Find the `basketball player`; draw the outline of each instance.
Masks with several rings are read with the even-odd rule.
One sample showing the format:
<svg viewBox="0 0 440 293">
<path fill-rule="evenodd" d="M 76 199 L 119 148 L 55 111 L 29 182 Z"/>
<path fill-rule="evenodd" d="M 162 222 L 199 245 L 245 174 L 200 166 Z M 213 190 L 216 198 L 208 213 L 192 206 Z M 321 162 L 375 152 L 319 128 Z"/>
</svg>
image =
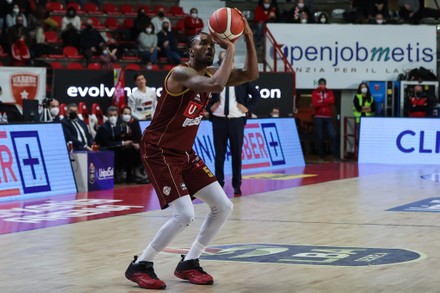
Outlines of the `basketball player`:
<svg viewBox="0 0 440 293">
<path fill-rule="evenodd" d="M 234 207 L 213 174 L 192 148 L 204 111 L 212 92 L 220 93 L 224 87 L 241 84 L 258 78 L 258 66 L 252 31 L 244 17 L 242 17 L 245 23 L 244 35 L 247 51 L 244 67 L 240 69 L 233 69 L 235 50 L 234 44 L 228 40 L 223 40 L 205 33 L 201 33 L 195 36 L 190 43 L 188 63 L 175 66 L 164 79 L 163 90 L 151 123 L 144 131 L 142 139 L 141 155 L 145 168 L 158 196 L 162 209 L 169 207 L 173 215 L 160 229 L 139 257 L 135 256 L 125 273 L 128 279 L 147 289 L 164 289 L 167 285 L 156 276 L 153 267 L 154 258 L 181 232 L 194 220 L 194 209 L 191 200 L 197 198 L 205 202 L 211 209 L 203 224 L 200 231 L 188 252 L 177 265 L 174 273 L 177 277 L 198 285 L 210 285 L 214 282 L 212 277 L 200 267 L 199 258 L 222 227 Z M 218 69 L 212 66 L 215 55 L 215 43 L 227 51 L 224 61 Z"/>
</svg>

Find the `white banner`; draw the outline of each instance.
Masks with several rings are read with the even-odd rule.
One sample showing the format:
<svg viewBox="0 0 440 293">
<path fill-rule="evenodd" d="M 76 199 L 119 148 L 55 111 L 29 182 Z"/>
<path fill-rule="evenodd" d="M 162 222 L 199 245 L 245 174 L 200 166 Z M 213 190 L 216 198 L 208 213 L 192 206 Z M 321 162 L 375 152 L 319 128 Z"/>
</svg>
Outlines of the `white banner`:
<svg viewBox="0 0 440 293">
<path fill-rule="evenodd" d="M 0 100 L 4 103 L 9 103 L 16 104 L 21 110 L 22 100 L 26 99 L 31 100 L 42 100 L 46 94 L 46 68 L 30 67 L 0 67 L 0 85 L 2 89 L 2 95 L 0 96 Z"/>
<path fill-rule="evenodd" d="M 359 163 L 398 164 L 417 164 L 440 165 L 440 119 L 436 118 L 383 118 L 369 117 L 367 118 L 361 118 L 360 142 L 359 151 Z"/>
<path fill-rule="evenodd" d="M 306 89 L 316 88 L 318 79 L 322 77 L 327 79 L 328 87 L 338 89 L 356 89 L 360 82 L 368 80 L 396 80 L 398 75 L 412 69 L 422 66 L 436 74 L 436 26 L 420 25 L 347 25 L 333 24 L 329 25 L 315 24 L 277 24 L 269 23 L 268 28 L 272 34 L 296 72 L 297 88 Z M 266 41 L 266 59 L 273 65 L 273 46 Z"/>
</svg>

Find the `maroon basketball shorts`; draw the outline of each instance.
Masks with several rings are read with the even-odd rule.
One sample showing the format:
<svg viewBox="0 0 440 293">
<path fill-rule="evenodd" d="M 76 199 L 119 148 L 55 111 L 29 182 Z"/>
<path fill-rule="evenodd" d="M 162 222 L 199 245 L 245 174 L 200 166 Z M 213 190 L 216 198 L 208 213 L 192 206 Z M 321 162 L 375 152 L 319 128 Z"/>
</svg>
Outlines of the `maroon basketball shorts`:
<svg viewBox="0 0 440 293">
<path fill-rule="evenodd" d="M 145 144 L 141 148 L 141 155 L 144 166 L 149 178 L 155 189 L 162 209 L 167 208 L 169 203 L 180 197 L 187 195 L 193 196 L 199 190 L 212 183 L 218 180 L 200 157 L 195 154 L 194 150 L 187 152 L 178 151 L 169 149 L 164 149 L 155 145 Z"/>
</svg>

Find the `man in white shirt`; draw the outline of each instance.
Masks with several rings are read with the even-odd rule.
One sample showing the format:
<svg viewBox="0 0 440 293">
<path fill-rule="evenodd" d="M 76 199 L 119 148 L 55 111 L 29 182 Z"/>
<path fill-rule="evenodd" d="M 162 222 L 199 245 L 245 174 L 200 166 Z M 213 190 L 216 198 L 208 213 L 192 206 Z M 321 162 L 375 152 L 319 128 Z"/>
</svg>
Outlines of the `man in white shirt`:
<svg viewBox="0 0 440 293">
<path fill-rule="evenodd" d="M 155 91 L 151 88 L 146 86 L 146 79 L 144 75 L 139 73 L 134 76 L 134 80 L 137 87 L 133 92 L 128 98 L 128 106 L 132 111 L 132 118 L 139 120 L 147 120 L 152 119 L 156 107 L 157 101 L 157 96 Z"/>
<path fill-rule="evenodd" d="M 210 119 L 212 123 L 215 153 L 215 174 L 221 186 L 224 187 L 224 164 L 226 157 L 228 142 L 231 156 L 232 168 L 232 185 L 234 189 L 234 195 L 241 195 L 241 185 L 242 177 L 241 173 L 242 165 L 242 159 L 241 159 L 244 135 L 244 130 L 247 118 L 252 116 L 250 111 L 261 97 L 259 92 L 253 83 L 249 82 L 238 86 L 232 87 L 225 87 L 223 91 L 219 94 L 214 94 L 208 104 L 208 109 L 211 114 Z"/>
</svg>

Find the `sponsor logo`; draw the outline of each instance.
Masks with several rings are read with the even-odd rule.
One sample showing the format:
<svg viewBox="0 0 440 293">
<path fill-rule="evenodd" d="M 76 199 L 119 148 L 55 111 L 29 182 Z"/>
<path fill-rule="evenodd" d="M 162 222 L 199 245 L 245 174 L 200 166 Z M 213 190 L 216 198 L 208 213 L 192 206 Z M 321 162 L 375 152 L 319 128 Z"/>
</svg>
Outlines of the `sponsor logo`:
<svg viewBox="0 0 440 293">
<path fill-rule="evenodd" d="M 28 74 L 21 73 L 19 74 L 15 74 L 11 75 L 10 80 L 10 85 L 12 94 L 17 104 L 22 105 L 22 100 L 26 99 L 30 100 L 34 100 L 38 91 L 39 77 L 37 74 L 33 74 L 27 73 Z"/>
<path fill-rule="evenodd" d="M 188 105 L 183 114 L 184 114 L 184 116 L 191 118 L 195 118 L 199 116 L 203 109 L 203 106 L 199 103 L 195 103 L 197 102 L 190 101 Z"/>
<path fill-rule="evenodd" d="M 95 180 L 95 167 L 93 163 L 90 163 L 89 168 L 89 182 L 90 184 L 94 184 Z"/>
<path fill-rule="evenodd" d="M 100 168 L 98 171 L 98 180 L 100 180 L 113 179 L 114 173 L 114 168 L 110 167 L 109 167 L 106 169 Z"/>
<path fill-rule="evenodd" d="M 164 188 L 163 186 L 163 191 L 162 191 L 164 195 L 168 196 L 169 195 L 171 191 L 171 187 L 167 186 L 165 186 Z"/>
<path fill-rule="evenodd" d="M 440 212 L 440 198 L 436 197 L 438 198 L 430 198 L 404 205 L 389 209 L 386 211 L 397 211 L 416 212 L 433 212 L 437 213 Z"/>
<path fill-rule="evenodd" d="M 138 206 L 116 205 L 123 200 L 95 199 L 77 199 L 79 200 L 60 201 L 48 200 L 41 204 L 35 205 L 35 204 L 22 207 L 18 207 L 9 209 L 0 209 L 0 219 L 6 222 L 26 223 L 35 224 L 45 222 L 49 222 L 101 215 L 111 213 L 128 211 L 134 209 L 140 209 L 144 206 Z"/>
<path fill-rule="evenodd" d="M 182 125 L 182 127 L 193 126 L 199 125 L 200 124 L 202 120 L 202 116 L 200 116 L 193 119 L 189 118 L 187 118 L 185 119 Z"/>
<path fill-rule="evenodd" d="M 353 247 L 312 246 L 308 245 L 254 244 L 237 244 L 235 245 L 225 245 L 209 247 L 201 258 L 208 260 L 267 263 L 286 264 L 299 264 L 314 265 L 337 266 L 364 266 L 381 265 L 403 263 L 420 259 L 426 257 L 422 254 L 417 252 L 404 249 L 371 248 Z M 164 251 L 169 253 L 184 254 L 185 249 L 166 248 Z"/>
<path fill-rule="evenodd" d="M 415 152 L 422 153 L 440 153 L 440 131 L 426 131 L 422 130 L 418 132 L 411 130 L 405 130 L 398 135 L 396 139 L 396 145 L 399 151 L 403 153 L 411 153 Z"/>
</svg>

